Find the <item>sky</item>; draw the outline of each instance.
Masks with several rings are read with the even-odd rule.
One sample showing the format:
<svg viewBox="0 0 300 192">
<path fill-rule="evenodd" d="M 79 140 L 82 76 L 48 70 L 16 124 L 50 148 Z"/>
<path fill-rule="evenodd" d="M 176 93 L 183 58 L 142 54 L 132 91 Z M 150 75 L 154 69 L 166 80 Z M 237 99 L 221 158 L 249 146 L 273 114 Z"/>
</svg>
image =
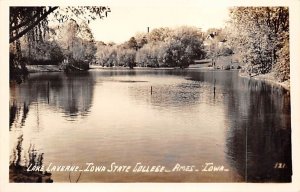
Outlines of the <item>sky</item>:
<svg viewBox="0 0 300 192">
<path fill-rule="evenodd" d="M 164 4 L 160 3 L 146 4 L 129 3 L 121 5 L 107 5 L 111 8 L 111 12 L 108 15 L 108 17 L 101 20 L 99 19 L 90 23 L 90 26 L 94 34 L 95 40 L 107 42 L 112 41 L 116 43 L 121 43 L 128 40 L 138 32 L 147 32 L 147 27 L 150 27 L 150 31 L 155 28 L 162 27 L 175 27 L 185 25 L 200 28 L 204 31 L 212 27 L 216 28 L 223 27 L 228 19 L 228 7 L 222 4 L 220 5 L 205 3 L 199 4 L 186 0 L 185 3 L 180 3 Z"/>
</svg>

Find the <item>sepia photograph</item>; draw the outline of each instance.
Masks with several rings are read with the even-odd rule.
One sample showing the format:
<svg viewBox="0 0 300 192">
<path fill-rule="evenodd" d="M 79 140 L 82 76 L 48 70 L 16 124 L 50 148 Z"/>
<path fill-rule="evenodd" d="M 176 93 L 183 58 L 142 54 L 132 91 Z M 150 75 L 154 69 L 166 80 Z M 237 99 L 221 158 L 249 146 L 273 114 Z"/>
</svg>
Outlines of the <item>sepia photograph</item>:
<svg viewBox="0 0 300 192">
<path fill-rule="evenodd" d="M 294 183 L 293 175 L 292 138 L 291 89 L 290 5 L 253 6 L 209 3 L 201 1 L 190 1 L 178 3 L 136 3 L 132 0 L 125 4 L 96 2 L 92 5 L 60 5 L 54 6 L 13 4 L 7 7 L 8 11 L 7 65 L 8 103 L 4 110 L 8 111 L 7 126 L 2 128 L 7 130 L 8 183 L 283 183 Z"/>
</svg>

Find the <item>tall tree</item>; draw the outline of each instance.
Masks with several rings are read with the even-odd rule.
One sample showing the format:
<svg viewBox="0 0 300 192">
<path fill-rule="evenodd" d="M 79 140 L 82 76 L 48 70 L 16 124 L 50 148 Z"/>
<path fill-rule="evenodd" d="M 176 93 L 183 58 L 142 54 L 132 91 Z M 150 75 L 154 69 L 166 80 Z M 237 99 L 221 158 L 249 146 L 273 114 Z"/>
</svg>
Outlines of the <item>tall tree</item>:
<svg viewBox="0 0 300 192">
<path fill-rule="evenodd" d="M 289 12 L 287 7 L 235 7 L 230 10 L 230 14 L 231 36 L 230 40 L 232 44 L 240 54 L 243 62 L 246 63 L 246 69 L 251 73 L 261 74 L 268 73 L 272 71 L 278 72 L 279 59 L 282 54 L 288 57 L 289 54 L 283 53 L 282 49 L 288 46 L 289 38 Z M 283 70 L 287 73 L 282 80 L 286 80 L 289 75 L 289 71 Z M 289 58 L 286 59 L 287 60 L 289 66 Z"/>
<path fill-rule="evenodd" d="M 57 35 L 58 39 L 57 40 L 61 46 L 63 50 L 64 54 L 68 60 L 70 65 L 74 65 L 74 63 L 86 63 L 88 69 L 88 63 L 90 63 L 94 57 L 97 47 L 96 49 L 96 44 L 91 30 L 87 24 L 83 22 L 79 24 L 74 20 L 70 20 L 70 21 L 61 26 L 57 31 Z"/>
</svg>

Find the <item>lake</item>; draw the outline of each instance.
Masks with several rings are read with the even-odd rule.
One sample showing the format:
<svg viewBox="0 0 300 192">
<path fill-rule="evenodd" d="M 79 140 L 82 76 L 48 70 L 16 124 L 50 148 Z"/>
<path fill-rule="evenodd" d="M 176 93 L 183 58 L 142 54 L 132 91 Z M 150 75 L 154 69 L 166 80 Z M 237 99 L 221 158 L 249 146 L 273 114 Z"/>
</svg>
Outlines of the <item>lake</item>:
<svg viewBox="0 0 300 192">
<path fill-rule="evenodd" d="M 32 73 L 22 84 L 10 83 L 10 160 L 14 161 L 18 140 L 22 145 L 22 164 L 28 164 L 30 158 L 29 151 L 33 151 L 37 154 L 43 154 L 42 161 L 45 166 L 74 165 L 86 167 L 89 162 L 107 170 L 96 172 L 90 171 L 84 172 L 52 171 L 52 179 L 56 182 L 91 182 L 287 182 L 291 181 L 291 134 L 290 93 L 282 88 L 252 79 L 239 77 L 238 71 L 217 71 L 201 69 L 166 69 L 102 70 L 96 69 L 85 73 L 70 74 L 51 72 L 53 73 Z M 166 167 L 166 172 L 109 172 L 112 165 L 131 166 L 131 171 L 137 165 Z M 216 169 L 223 166 L 225 170 L 206 171 L 211 162 Z"/>
</svg>

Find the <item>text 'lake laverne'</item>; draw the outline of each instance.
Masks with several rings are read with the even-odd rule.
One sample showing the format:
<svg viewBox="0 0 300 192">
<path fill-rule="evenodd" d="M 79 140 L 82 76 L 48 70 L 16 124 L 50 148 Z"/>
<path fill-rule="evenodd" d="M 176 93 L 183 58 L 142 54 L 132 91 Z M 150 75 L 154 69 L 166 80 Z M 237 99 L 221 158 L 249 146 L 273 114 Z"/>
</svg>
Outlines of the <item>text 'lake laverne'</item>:
<svg viewBox="0 0 300 192">
<path fill-rule="evenodd" d="M 230 170 L 221 165 L 216 165 L 211 162 L 209 163 L 207 162 L 202 165 L 201 168 L 198 168 L 194 165 L 182 165 L 178 163 L 174 166 L 170 168 L 162 165 L 144 165 L 140 162 L 136 163 L 134 166 L 130 165 L 119 165 L 114 162 L 110 164 L 110 166 L 101 165 L 97 165 L 91 162 L 89 163 L 85 163 L 85 167 L 81 167 L 77 165 L 55 165 L 51 163 L 47 166 L 48 167 L 30 164 L 27 169 L 28 172 L 35 171 L 59 172 L 116 172 L 130 172 L 141 173 L 159 173 L 166 172 L 164 173 L 173 172 L 200 172 L 198 171 L 207 172 L 226 172 Z"/>
</svg>

